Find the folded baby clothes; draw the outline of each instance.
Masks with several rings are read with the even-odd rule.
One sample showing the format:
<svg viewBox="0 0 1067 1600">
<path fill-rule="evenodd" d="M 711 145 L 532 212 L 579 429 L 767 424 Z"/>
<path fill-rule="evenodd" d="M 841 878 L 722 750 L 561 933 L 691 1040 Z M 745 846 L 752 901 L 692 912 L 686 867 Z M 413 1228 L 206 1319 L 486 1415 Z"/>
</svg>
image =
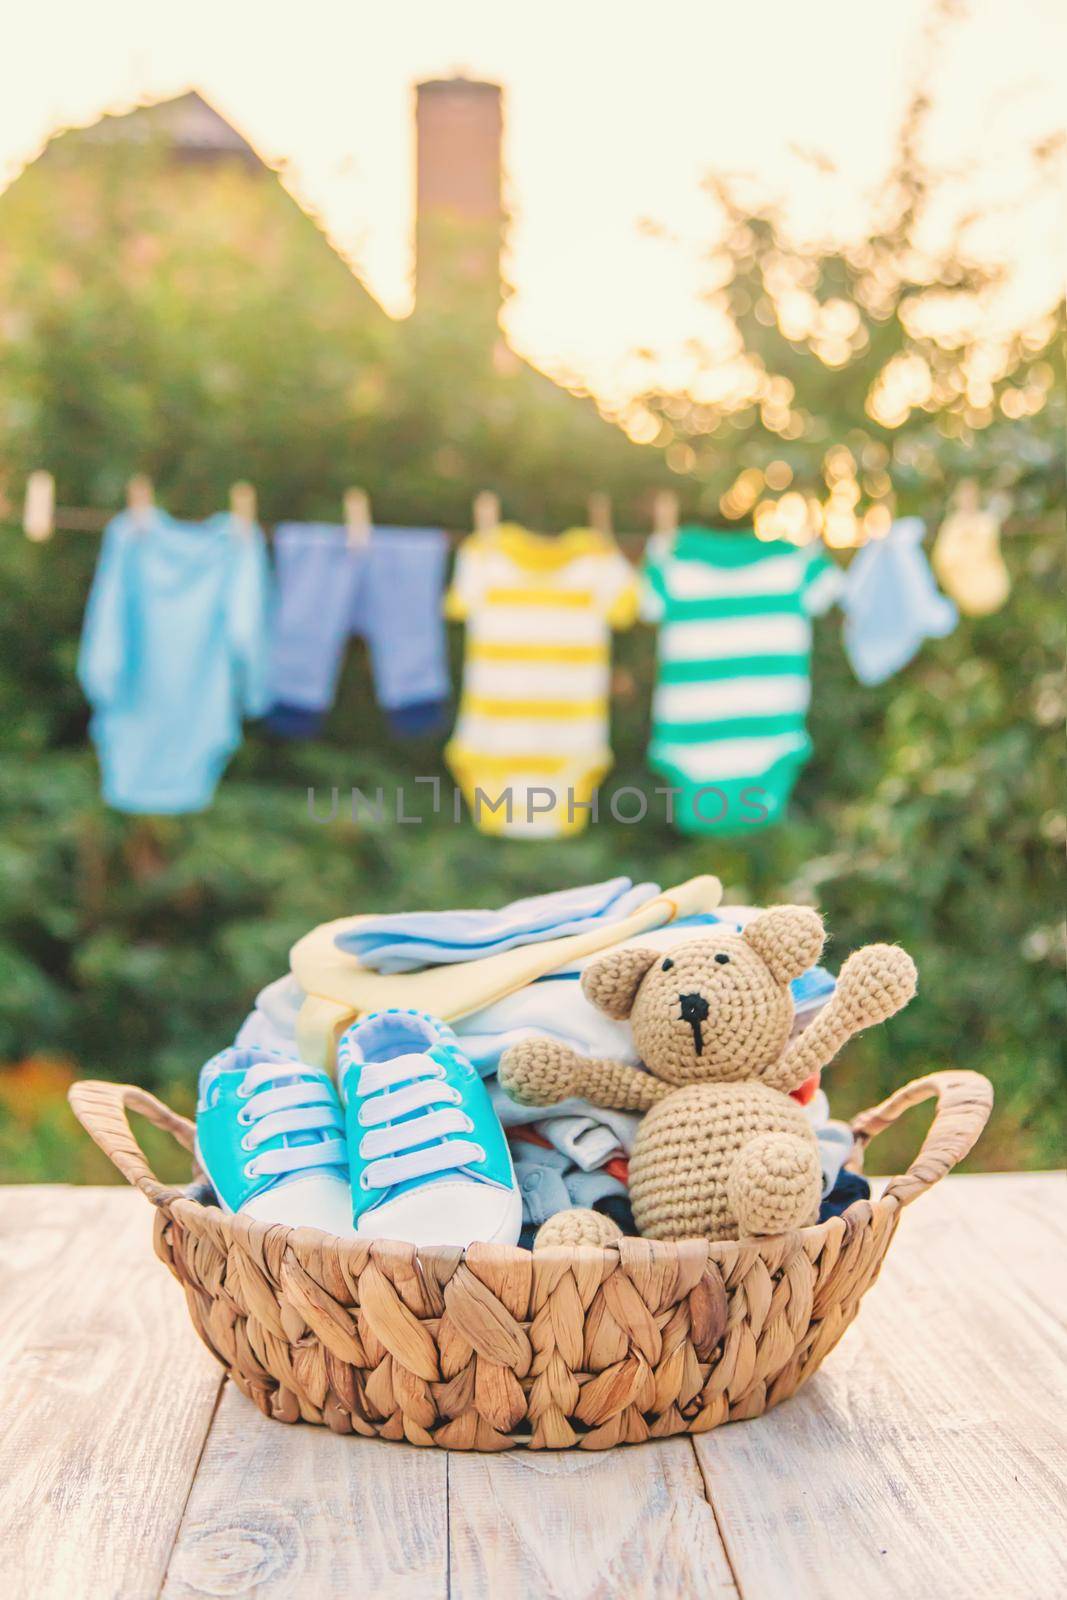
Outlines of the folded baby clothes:
<svg viewBox="0 0 1067 1600">
<path fill-rule="evenodd" d="M 622 1199 L 628 1195 L 627 1184 L 605 1172 L 580 1171 L 559 1152 L 516 1140 L 511 1147 L 515 1174 L 522 1198 L 523 1228 L 532 1230 L 530 1235 L 522 1234 L 519 1242 L 530 1246 L 535 1229 L 559 1211 L 576 1207 L 592 1207 L 607 1198 Z"/>
<path fill-rule="evenodd" d="M 955 627 L 958 618 L 955 606 L 940 593 L 922 547 L 925 525 L 917 516 L 897 520 L 885 538 L 868 542 L 856 555 L 848 570 L 842 605 L 845 614 L 844 645 L 854 671 L 860 682 L 870 687 L 883 682 L 910 662 L 925 639 L 945 637 Z"/>
<path fill-rule="evenodd" d="M 305 996 L 299 984 L 290 973 L 266 986 L 257 994 L 254 1007 L 242 1023 L 234 1042 L 237 1047 L 275 1052 L 288 1058 L 294 1058 L 297 1053 L 297 1019 Z"/>
<path fill-rule="evenodd" d="M 597 1108 L 585 1114 L 558 1115 L 535 1124 L 553 1148 L 583 1172 L 588 1173 L 604 1166 L 607 1161 L 624 1153 L 624 1147 L 613 1128 L 606 1125 Z"/>
<path fill-rule="evenodd" d="M 656 536 L 646 548 L 642 610 L 647 621 L 659 622 L 657 682 L 653 699 L 653 733 L 648 755 L 650 766 L 676 786 L 675 821 L 684 832 L 736 832 L 779 820 L 811 746 L 804 719 L 810 697 L 811 618 L 828 608 L 840 590 L 840 573 L 819 546 L 797 547 L 783 541 L 760 542 L 752 534 L 723 533 L 687 526 L 672 536 Z"/>
<path fill-rule="evenodd" d="M 831 1119 L 829 1113 L 829 1103 L 824 1090 L 818 1088 L 803 1108 L 816 1134 L 823 1177 L 823 1195 L 827 1195 L 833 1190 L 843 1166 L 851 1154 L 854 1142 L 851 1128 L 846 1123 Z"/>
<path fill-rule="evenodd" d="M 520 946 L 588 931 L 598 923 L 618 922 L 660 893 L 657 885 L 645 883 L 634 886 L 629 877 L 617 877 L 601 883 L 524 898 L 496 910 L 468 910 L 402 913 L 367 917 L 336 937 L 337 947 L 356 955 L 363 966 L 382 973 L 409 972 L 430 966 L 471 961 Z"/>
<path fill-rule="evenodd" d="M 843 1168 L 829 1193 L 825 1193 L 820 1208 L 818 1220 L 822 1222 L 832 1217 L 842 1215 L 855 1201 L 869 1199 L 871 1191 L 870 1183 L 863 1175 Z"/>
<path fill-rule="evenodd" d="M 597 922 L 584 932 L 500 951 L 476 961 L 432 967 L 411 973 L 381 974 L 366 969 L 355 956 L 337 946 L 337 937 L 356 927 L 362 919 L 355 917 L 337 919 L 312 929 L 290 951 L 291 969 L 306 994 L 297 1023 L 301 1059 L 323 1064 L 332 1060 L 336 1036 L 356 1015 L 375 1010 L 413 1007 L 449 1021 L 463 1018 L 584 956 L 598 953 L 691 914 L 711 911 L 721 900 L 721 883 L 709 875 L 701 875 L 659 893 L 618 922 Z"/>
<path fill-rule="evenodd" d="M 520 1105 L 504 1092 L 495 1075 L 501 1053 L 508 1045 L 539 1034 L 559 1038 L 583 1054 L 613 1056 L 636 1065 L 638 1060 L 628 1024 L 608 1018 L 586 999 L 579 984 L 582 970 L 602 953 L 597 949 L 575 956 L 563 966 L 456 1020 L 455 1031 L 467 1056 L 486 1081 L 491 1104 L 511 1140 L 516 1174 L 523 1197 L 524 1243 L 529 1243 L 537 1225 L 563 1206 L 597 1206 L 612 1213 L 627 1206 L 627 1163 L 641 1117 L 571 1098 L 549 1108 Z M 300 984 L 292 974 L 264 989 L 238 1034 L 238 1046 L 294 1051 L 298 1016 L 306 997 Z M 851 1133 L 843 1124 L 831 1122 L 826 1098 L 814 1083 L 802 1099 L 819 1144 L 825 1194 L 832 1188 L 851 1147 Z M 741 926 L 757 913 L 752 907 L 729 907 L 719 913 L 696 911 L 662 927 L 647 927 L 625 942 L 663 950 L 694 937 L 702 926 Z M 834 991 L 834 980 L 824 969 L 814 968 L 793 983 L 797 1027 L 805 1026 Z M 477 969 L 460 965 L 451 969 L 457 979 Z M 415 1003 L 414 988 L 395 995 L 398 1004 L 408 997 Z"/>
<path fill-rule="evenodd" d="M 608 725 L 611 630 L 629 627 L 637 616 L 637 588 L 633 571 L 611 538 L 589 529 L 575 529 L 556 537 L 544 537 L 510 525 L 472 536 L 461 546 L 448 602 L 448 615 L 467 624 L 467 642 L 459 717 L 445 756 L 479 828 L 488 833 L 547 838 L 580 832 L 589 818 L 592 796 L 612 764 Z"/>
<path fill-rule="evenodd" d="M 529 1128 L 566 1158 L 585 1171 L 602 1165 L 616 1155 L 630 1154 L 640 1121 L 640 1115 L 596 1106 L 578 1097 L 571 1097 L 551 1107 L 523 1105 L 509 1096 L 494 1075 L 488 1078 L 487 1087 L 493 1107 L 502 1125 L 508 1129 Z M 599 1159 L 593 1160 L 594 1142 L 589 1136 L 594 1126 L 600 1133 L 595 1143 Z"/>
<path fill-rule="evenodd" d="M 209 805 L 224 767 L 240 741 L 242 716 L 261 716 L 268 706 L 269 573 L 261 530 L 223 513 L 200 523 L 179 522 L 154 507 L 148 513 L 121 513 L 107 527 L 86 611 L 78 664 L 79 679 L 94 710 L 90 730 L 100 758 L 105 802 L 123 812 L 176 814 L 200 810 Z"/>
<path fill-rule="evenodd" d="M 716 881 L 697 879 L 646 902 L 626 918 L 621 938 L 612 939 L 612 923 L 598 922 L 587 932 L 526 950 L 518 948 L 481 961 L 386 977 L 369 973 L 337 945 L 360 927 L 362 919 L 350 918 L 327 924 L 293 948 L 293 972 L 262 990 L 239 1041 L 268 1048 L 293 1049 L 302 1031 L 306 1038 L 305 1060 L 318 1056 L 306 1024 L 309 1004 L 316 1000 L 324 1009 L 322 1021 L 336 1013 L 338 1019 L 387 1006 L 424 1009 L 427 997 L 441 998 L 441 979 L 447 983 L 452 1019 L 465 1051 L 482 1076 L 494 1075 L 504 1048 L 535 1036 L 554 1037 L 585 1056 L 611 1056 L 637 1063 L 629 1024 L 610 1018 L 584 996 L 580 982 L 582 971 L 616 943 L 639 945 L 666 953 L 674 946 L 693 938 L 705 926 L 741 927 L 756 914 L 755 908 L 739 907 L 693 911 L 657 926 L 661 908 L 673 901 L 712 904 L 719 898 Z M 835 980 L 824 968 L 814 967 L 791 983 L 797 1026 L 806 1025 L 834 992 Z M 511 977 L 496 970 L 504 960 Z"/>
<path fill-rule="evenodd" d="M 402 528 L 374 529 L 366 540 L 353 541 L 344 526 L 286 523 L 277 528 L 273 545 L 280 593 L 271 661 L 272 727 L 283 737 L 310 737 L 319 733 L 333 701 L 345 647 L 354 634 L 368 645 L 376 698 L 396 734 L 421 734 L 442 725 L 450 691 L 442 607 L 448 541 L 440 530 Z"/>
</svg>

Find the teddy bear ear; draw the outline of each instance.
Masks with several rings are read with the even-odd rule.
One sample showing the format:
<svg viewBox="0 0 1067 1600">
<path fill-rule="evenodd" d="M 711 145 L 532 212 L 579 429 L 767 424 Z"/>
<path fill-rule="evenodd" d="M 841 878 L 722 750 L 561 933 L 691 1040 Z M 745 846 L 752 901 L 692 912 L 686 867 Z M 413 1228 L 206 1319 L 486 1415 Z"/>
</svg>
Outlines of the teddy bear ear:
<svg viewBox="0 0 1067 1600">
<path fill-rule="evenodd" d="M 629 1016 L 639 987 L 644 977 L 658 958 L 657 952 L 646 948 L 620 947 L 585 970 L 580 984 L 586 998 L 609 1016 L 621 1021 Z"/>
<path fill-rule="evenodd" d="M 810 908 L 795 906 L 778 906 L 761 913 L 745 926 L 742 936 L 766 964 L 777 982 L 784 984 L 799 976 L 819 960 L 825 940 L 825 932 L 821 918 Z"/>
</svg>

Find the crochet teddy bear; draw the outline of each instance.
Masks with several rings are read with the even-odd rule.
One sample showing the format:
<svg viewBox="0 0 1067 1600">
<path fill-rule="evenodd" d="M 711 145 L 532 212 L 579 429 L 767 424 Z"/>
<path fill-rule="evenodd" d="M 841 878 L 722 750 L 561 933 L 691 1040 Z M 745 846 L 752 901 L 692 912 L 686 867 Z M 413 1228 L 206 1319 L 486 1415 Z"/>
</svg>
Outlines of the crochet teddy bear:
<svg viewBox="0 0 1067 1600">
<path fill-rule="evenodd" d="M 823 1182 L 812 1124 L 789 1092 L 831 1061 L 849 1037 L 902 1009 L 916 991 L 916 969 L 901 948 L 877 943 L 855 952 L 843 965 L 833 997 L 805 1029 L 792 1038 L 794 1011 L 789 984 L 819 960 L 825 937 L 822 919 L 811 909 L 783 905 L 758 914 L 740 933 L 711 931 L 666 953 L 624 944 L 589 966 L 581 980 L 586 997 L 611 1018 L 628 1019 L 644 1070 L 613 1059 L 585 1059 L 568 1046 L 548 1038 L 527 1040 L 504 1051 L 499 1068 L 500 1083 L 520 1103 L 547 1106 L 577 1095 L 601 1106 L 644 1113 L 630 1158 L 630 1194 L 636 1226 L 647 1237 L 725 1239 L 781 1232 L 816 1221 Z M 621 1232 L 611 1218 L 576 1208 L 558 1213 L 543 1225 L 535 1243 L 608 1243 Z"/>
</svg>

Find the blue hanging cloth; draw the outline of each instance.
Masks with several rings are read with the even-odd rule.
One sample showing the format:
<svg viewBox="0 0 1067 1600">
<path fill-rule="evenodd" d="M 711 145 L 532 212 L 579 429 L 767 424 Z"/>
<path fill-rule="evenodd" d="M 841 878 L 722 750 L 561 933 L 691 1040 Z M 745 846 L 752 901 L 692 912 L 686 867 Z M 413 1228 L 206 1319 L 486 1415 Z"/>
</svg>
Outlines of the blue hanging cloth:
<svg viewBox="0 0 1067 1600">
<path fill-rule="evenodd" d="M 842 605 L 845 615 L 844 646 L 858 681 L 868 686 L 880 684 L 907 665 L 926 638 L 940 638 L 950 634 L 959 619 L 955 606 L 939 591 L 922 545 L 925 528 L 921 518 L 909 517 L 896 521 L 884 539 L 871 541 L 860 550 L 847 571 Z"/>
<path fill-rule="evenodd" d="M 348 638 L 359 634 L 368 645 L 377 700 L 394 734 L 414 737 L 441 730 L 446 718 L 450 689 L 442 604 L 448 545 L 441 530 L 413 528 L 374 529 L 367 540 L 352 545 L 342 525 L 288 523 L 278 526 L 273 540 L 279 593 L 271 662 L 273 707 L 269 726 L 282 737 L 318 737 L 332 704 Z"/>
<path fill-rule="evenodd" d="M 148 517 L 119 514 L 106 530 L 84 620 L 77 674 L 94 711 L 90 728 L 101 764 L 103 798 L 116 809 L 132 813 L 176 814 L 201 810 L 210 804 L 223 769 L 241 740 L 241 717 L 262 715 L 268 704 L 269 573 L 262 531 L 222 513 L 201 523 L 181 523 L 154 508 Z"/>
</svg>

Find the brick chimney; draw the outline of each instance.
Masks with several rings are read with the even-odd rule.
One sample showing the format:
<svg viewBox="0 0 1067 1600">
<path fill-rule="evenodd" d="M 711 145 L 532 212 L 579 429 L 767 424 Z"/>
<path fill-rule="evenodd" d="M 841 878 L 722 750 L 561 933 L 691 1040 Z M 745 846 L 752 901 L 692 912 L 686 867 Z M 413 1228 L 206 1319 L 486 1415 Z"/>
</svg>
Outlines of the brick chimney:
<svg viewBox="0 0 1067 1600">
<path fill-rule="evenodd" d="M 502 196 L 502 92 L 498 85 L 459 77 L 419 83 L 416 93 L 417 177 L 416 206 L 416 311 L 456 304 L 458 300 L 491 316 L 494 322 L 501 303 L 500 255 L 503 225 Z"/>
</svg>

